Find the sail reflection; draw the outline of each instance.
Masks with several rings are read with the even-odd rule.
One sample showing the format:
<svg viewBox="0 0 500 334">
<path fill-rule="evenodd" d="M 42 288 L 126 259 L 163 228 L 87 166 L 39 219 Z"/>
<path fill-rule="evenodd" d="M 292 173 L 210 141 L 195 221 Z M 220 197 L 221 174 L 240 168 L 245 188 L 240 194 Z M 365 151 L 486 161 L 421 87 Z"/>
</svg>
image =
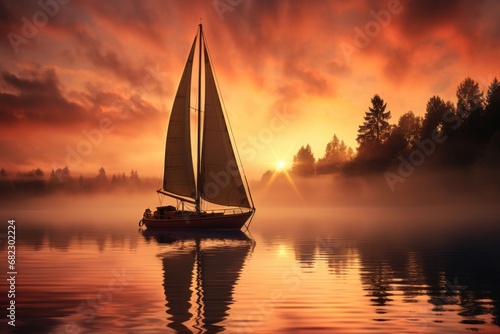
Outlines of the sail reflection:
<svg viewBox="0 0 500 334">
<path fill-rule="evenodd" d="M 170 322 L 168 326 L 174 329 L 178 332 L 186 333 L 190 330 L 183 324 L 191 319 L 193 315 L 190 311 L 191 306 L 190 302 L 192 293 L 191 288 L 193 266 L 196 260 L 196 252 L 192 249 L 186 249 L 186 253 L 178 253 L 174 255 L 165 255 L 163 258 L 163 266 L 164 288 L 167 304 L 168 312 L 170 316 L 168 319 Z"/>
<path fill-rule="evenodd" d="M 164 280 L 163 285 L 165 294 L 168 318 L 168 326 L 179 333 L 205 332 L 216 333 L 225 330 L 223 322 L 229 315 L 230 306 L 234 303 L 233 294 L 236 285 L 248 255 L 253 249 L 254 241 L 241 231 L 166 232 L 162 231 L 143 230 L 142 234 L 146 240 L 155 240 L 159 245 L 168 245 L 168 250 L 161 254 Z"/>
</svg>

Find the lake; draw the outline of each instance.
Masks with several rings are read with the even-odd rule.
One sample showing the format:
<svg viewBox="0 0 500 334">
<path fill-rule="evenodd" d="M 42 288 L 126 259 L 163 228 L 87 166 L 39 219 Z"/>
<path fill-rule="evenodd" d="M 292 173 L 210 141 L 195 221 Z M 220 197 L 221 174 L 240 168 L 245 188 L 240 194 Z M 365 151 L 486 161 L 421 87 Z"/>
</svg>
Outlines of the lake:
<svg viewBox="0 0 500 334">
<path fill-rule="evenodd" d="M 359 333 L 500 333 L 500 239 L 498 213 L 492 209 L 436 208 L 429 207 L 397 208 L 356 207 L 264 208 L 257 211 L 248 233 L 197 233 L 159 232 L 139 228 L 138 223 L 144 209 L 140 199 L 123 205 L 86 199 L 81 207 L 61 207 L 48 209 L 39 203 L 28 208 L 2 206 L 3 227 L 1 242 L 2 276 L 1 307 L 4 311 L 0 325 L 3 333 Z M 16 239 L 15 327 L 8 325 L 9 318 L 5 316 L 8 305 L 6 279 L 7 247 L 6 228 L 9 217 L 15 219 Z"/>
</svg>

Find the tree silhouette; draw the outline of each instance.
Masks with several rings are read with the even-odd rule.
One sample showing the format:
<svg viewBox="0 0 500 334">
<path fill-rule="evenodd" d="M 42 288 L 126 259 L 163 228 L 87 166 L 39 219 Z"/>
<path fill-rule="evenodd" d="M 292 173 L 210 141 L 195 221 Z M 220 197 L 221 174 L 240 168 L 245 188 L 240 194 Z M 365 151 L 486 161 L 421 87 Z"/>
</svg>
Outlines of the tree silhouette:
<svg viewBox="0 0 500 334">
<path fill-rule="evenodd" d="M 353 149 L 350 147 L 348 147 L 347 152 L 348 161 L 352 160 L 355 156 Z"/>
<path fill-rule="evenodd" d="M 397 129 L 403 136 L 405 140 L 407 148 L 411 148 L 415 142 L 419 139 L 421 133 L 422 127 L 423 122 L 421 117 L 415 116 L 413 112 L 409 111 L 401 116 L 398 122 Z"/>
<path fill-rule="evenodd" d="M 500 94 L 500 89 L 499 91 L 500 83 L 496 77 L 495 77 L 489 87 L 486 96 L 486 106 L 489 107 L 495 104 L 495 103 L 498 105 Z"/>
<path fill-rule="evenodd" d="M 103 186 L 107 185 L 107 176 L 104 168 L 102 167 L 101 167 L 98 172 L 98 174 L 96 178 L 97 185 L 99 186 Z"/>
<path fill-rule="evenodd" d="M 305 147 L 303 146 L 299 149 L 298 153 L 294 156 L 293 160 L 293 164 L 291 172 L 298 175 L 305 176 L 309 176 L 314 175 L 315 169 L 315 159 L 311 148 L 308 143 Z"/>
<path fill-rule="evenodd" d="M 84 190 L 85 186 L 85 182 L 83 176 L 83 174 L 80 174 L 80 176 L 78 180 L 78 186 L 80 190 Z"/>
<path fill-rule="evenodd" d="M 365 145 L 372 146 L 372 144 L 381 144 L 387 139 L 390 129 L 388 121 L 391 117 L 390 111 L 386 111 L 387 104 L 384 101 L 379 95 L 375 95 L 371 100 L 373 107 L 369 107 L 369 111 L 365 113 L 363 124 L 359 126 L 357 140 L 360 145 L 360 148 Z"/>
<path fill-rule="evenodd" d="M 114 174 L 113 173 L 111 180 L 111 185 L 113 186 L 117 186 L 120 182 L 119 178 L 120 180 L 120 178 L 116 176 L 118 175 Z"/>
<path fill-rule="evenodd" d="M 494 136 L 497 131 L 500 131 L 500 84 L 496 77 L 495 77 L 488 89 L 486 99 L 485 115 L 484 116 L 483 123 L 485 126 L 485 131 L 490 138 Z"/>
<path fill-rule="evenodd" d="M 483 96 L 483 92 L 481 91 L 478 83 L 469 77 L 467 77 L 458 85 L 456 94 L 457 98 L 457 111 L 460 116 L 464 119 L 468 118 L 471 114 L 478 111 L 483 108 L 484 100 Z"/>
<path fill-rule="evenodd" d="M 45 194 L 47 190 L 47 186 L 46 182 L 44 178 L 44 172 L 40 168 L 36 168 L 27 172 L 17 172 L 17 180 L 12 180 L 11 185 L 11 189 L 23 194 L 36 195 L 41 195 Z"/>
<path fill-rule="evenodd" d="M 272 172 L 274 171 L 268 170 L 262 175 L 260 182 L 262 183 L 266 183 L 270 181 L 274 173 Z"/>
<path fill-rule="evenodd" d="M 387 105 L 379 95 L 375 95 L 371 100 L 372 105 L 365 114 L 363 124 L 359 126 L 357 140 L 359 144 L 357 156 L 351 162 L 346 165 L 346 172 L 360 172 L 380 170 L 386 168 L 388 160 L 386 147 L 386 143 L 392 131 L 391 125 L 388 122 L 391 117 L 391 112 L 386 110 Z"/>
<path fill-rule="evenodd" d="M 318 174 L 330 173 L 335 171 L 339 171 L 342 167 L 344 163 L 352 158 L 353 153 L 352 149 L 347 147 L 343 140 L 339 141 L 338 137 L 334 135 L 332 140 L 327 145 L 325 150 L 325 154 L 323 158 L 318 159 L 316 170 Z"/>
<path fill-rule="evenodd" d="M 420 139 L 426 139 L 431 138 L 434 131 L 442 132 L 444 125 L 444 116 L 448 113 L 454 113 L 454 106 L 450 101 L 446 102 L 438 96 L 434 96 L 429 99 L 426 107 L 426 111 L 422 125 Z"/>
<path fill-rule="evenodd" d="M 44 175 L 44 171 L 39 168 L 37 168 L 26 172 L 20 172 L 20 170 L 17 174 L 18 177 L 28 178 L 32 178 L 43 179 Z"/>
<path fill-rule="evenodd" d="M 71 174 L 69 169 L 66 165 L 64 168 L 59 168 L 55 170 L 53 169 L 51 172 L 49 182 L 52 183 L 61 183 L 65 181 L 70 181 L 71 179 Z"/>
<path fill-rule="evenodd" d="M 130 177 L 130 182 L 134 184 L 138 184 L 140 182 L 137 170 L 131 170 Z"/>
<path fill-rule="evenodd" d="M 8 178 L 6 170 L 0 167 L 0 198 L 12 198 L 30 196 L 40 196 L 55 193 L 63 193 L 74 194 L 80 192 L 88 193 L 106 190 L 119 189 L 125 189 L 135 191 L 139 191 L 143 189 L 149 189 L 158 181 L 155 179 L 139 179 L 138 170 L 132 170 L 130 179 L 123 174 L 114 174 L 109 183 L 104 167 L 100 168 L 96 177 L 86 178 L 81 174 L 75 179 L 71 178 L 71 173 L 68 167 L 66 167 L 51 170 L 50 176 L 46 179 L 43 170 L 39 168 L 33 169 L 26 172 L 18 171 L 16 178 Z"/>
</svg>

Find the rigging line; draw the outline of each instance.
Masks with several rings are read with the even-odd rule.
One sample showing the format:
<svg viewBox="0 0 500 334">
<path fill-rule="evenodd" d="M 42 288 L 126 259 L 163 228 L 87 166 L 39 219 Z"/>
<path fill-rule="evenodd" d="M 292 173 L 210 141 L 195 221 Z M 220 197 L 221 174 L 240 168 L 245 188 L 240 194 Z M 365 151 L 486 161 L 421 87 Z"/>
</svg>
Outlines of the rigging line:
<svg viewBox="0 0 500 334">
<path fill-rule="evenodd" d="M 199 111 L 198 108 L 191 106 L 189 108 L 197 112 Z M 201 111 L 202 113 L 204 112 L 202 111 Z"/>
<path fill-rule="evenodd" d="M 243 173 L 248 192 L 253 209 L 255 209 L 254 204 L 250 190 L 250 189 L 243 166 L 237 145 L 235 143 L 235 137 L 232 128 L 230 120 L 226 109 L 224 99 L 221 93 L 220 94 L 220 89 L 214 65 L 211 61 L 212 58 L 205 35 L 204 33 L 202 37 L 203 39 L 205 48 L 208 54 L 212 69 L 212 73 L 215 80 L 217 91 L 222 104 L 222 108 L 231 134 L 232 139 L 234 143 L 233 147 L 236 151 L 236 154 L 241 170 Z"/>
<path fill-rule="evenodd" d="M 163 189 L 163 186 L 165 182 L 165 161 L 162 161 L 164 162 L 160 165 L 161 167 L 160 172 L 160 176 L 158 180 L 158 184 L 156 188 L 157 189 Z M 163 199 L 160 195 L 160 193 L 156 193 L 158 194 L 158 204 L 161 205 L 162 205 L 163 201 Z M 167 148 L 167 143 L 168 142 L 164 141 L 164 147 L 163 152 L 166 152 Z M 162 138 L 166 138 L 168 135 L 168 131 L 167 129 L 167 134 Z"/>
<path fill-rule="evenodd" d="M 244 232 L 247 233 L 250 235 L 250 240 L 251 246 L 252 244 L 250 256 L 252 256 L 253 253 L 256 245 L 255 237 L 252 235 L 251 231 L 247 228 L 248 229 Z M 252 217 L 249 219 L 253 219 L 253 215 Z"/>
<path fill-rule="evenodd" d="M 157 189 L 163 188 L 164 182 L 165 165 L 165 161 L 164 158 L 161 165 L 160 179 L 159 177 Z M 166 153 L 166 140 L 164 140 L 164 145 L 163 152 Z M 166 132 L 166 133 L 163 138 L 167 138 L 168 134 L 168 128 Z M 168 126 L 168 120 L 167 122 L 167 128 Z"/>
<path fill-rule="evenodd" d="M 245 172 L 244 174 L 245 182 L 247 186 L 250 199 L 252 205 L 252 209 L 255 213 L 256 210 L 253 199 L 252 195 L 250 191 L 249 185 L 247 179 Z"/>
<path fill-rule="evenodd" d="M 165 163 L 165 159 L 163 159 L 161 166 L 160 179 L 159 177 L 157 189 L 163 189 L 165 180 L 165 170 L 166 168 Z M 159 193 L 158 192 L 159 205 L 162 205 L 163 200 Z M 167 129 L 163 138 L 167 138 L 168 136 L 168 125 L 169 121 L 167 121 Z M 164 142 L 164 146 L 163 151 L 165 154 L 166 157 L 166 139 Z M 169 119 L 171 115 L 171 111 L 169 117 Z"/>
<path fill-rule="evenodd" d="M 255 207 L 252 213 L 248 222 L 244 225 L 246 228 L 245 232 L 249 232 L 251 234 L 249 230 L 250 226 L 254 216 L 255 216 Z"/>
</svg>

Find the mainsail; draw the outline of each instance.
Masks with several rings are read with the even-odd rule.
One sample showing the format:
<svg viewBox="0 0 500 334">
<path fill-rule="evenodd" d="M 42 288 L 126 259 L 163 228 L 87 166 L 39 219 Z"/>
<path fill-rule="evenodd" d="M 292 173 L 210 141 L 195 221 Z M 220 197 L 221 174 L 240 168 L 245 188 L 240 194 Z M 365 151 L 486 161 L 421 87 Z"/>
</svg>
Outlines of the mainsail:
<svg viewBox="0 0 500 334">
<path fill-rule="evenodd" d="M 175 98 L 169 123 L 166 146 L 165 165 L 163 189 L 171 196 L 183 200 L 194 199 L 198 212 L 200 199 L 219 205 L 252 208 L 237 162 L 231 141 L 218 92 L 212 68 L 200 25 L 200 31 L 193 43 Z M 193 61 L 197 41 L 199 45 L 199 83 L 198 87 L 199 99 L 198 103 L 204 102 L 204 110 L 199 110 L 198 155 L 196 161 L 197 185 L 195 181 L 191 146 L 190 117 L 191 79 L 193 68 Z M 204 99 L 201 98 L 201 86 L 202 70 L 204 71 Z"/>
<path fill-rule="evenodd" d="M 163 189 L 173 194 L 188 197 L 194 199 L 196 195 L 196 189 L 193 168 L 193 164 L 190 135 L 190 107 L 191 79 L 194 53 L 196 42 L 195 38 L 179 85 L 172 109 L 168 130 L 166 144 L 165 165 L 163 185 Z"/>
<path fill-rule="evenodd" d="M 201 170 L 200 174 L 201 180 L 201 196 L 204 200 L 221 205 L 251 208 L 236 160 L 218 93 L 206 47 L 204 44 L 205 66 L 205 104 L 203 128 L 203 141 L 201 159 Z"/>
</svg>

